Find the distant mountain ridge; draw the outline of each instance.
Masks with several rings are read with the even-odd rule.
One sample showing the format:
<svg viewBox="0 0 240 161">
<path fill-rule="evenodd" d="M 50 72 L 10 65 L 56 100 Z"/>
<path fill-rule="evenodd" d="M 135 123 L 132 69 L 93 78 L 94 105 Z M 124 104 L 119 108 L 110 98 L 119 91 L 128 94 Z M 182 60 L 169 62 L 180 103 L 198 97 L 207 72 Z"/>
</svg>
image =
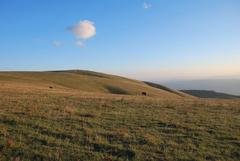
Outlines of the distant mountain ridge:
<svg viewBox="0 0 240 161">
<path fill-rule="evenodd" d="M 224 93 L 232 95 L 240 95 L 240 79 L 235 78 L 233 79 L 211 79 L 193 80 L 174 81 L 164 82 L 160 83 L 170 88 L 178 90 L 201 90 L 214 91 L 222 93 Z"/>
<path fill-rule="evenodd" d="M 211 98 L 226 99 L 239 99 L 240 97 L 240 96 L 233 95 L 222 93 L 217 92 L 213 91 L 205 90 L 180 90 L 183 92 L 191 95 L 196 97 L 203 98 Z"/>
</svg>

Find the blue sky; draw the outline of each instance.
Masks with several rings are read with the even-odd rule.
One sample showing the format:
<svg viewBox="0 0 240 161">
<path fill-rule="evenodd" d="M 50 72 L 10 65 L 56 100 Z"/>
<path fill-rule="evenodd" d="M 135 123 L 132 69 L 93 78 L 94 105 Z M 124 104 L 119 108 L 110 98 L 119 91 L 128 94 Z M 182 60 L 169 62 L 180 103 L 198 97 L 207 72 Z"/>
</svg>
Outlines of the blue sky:
<svg viewBox="0 0 240 161">
<path fill-rule="evenodd" d="M 240 0 L 150 0 L 146 1 L 136 0 L 38 0 L 0 0 L 0 70 L 52 70 L 75 69 L 85 69 L 121 75 L 133 78 L 147 80 L 180 79 L 185 79 L 204 78 L 222 76 L 226 77 L 235 76 L 240 76 Z M 86 21 L 91 23 L 97 31 L 88 38 L 84 38 L 78 35 L 72 29 L 81 23 Z M 80 41 L 80 46 L 75 44 Z"/>
</svg>

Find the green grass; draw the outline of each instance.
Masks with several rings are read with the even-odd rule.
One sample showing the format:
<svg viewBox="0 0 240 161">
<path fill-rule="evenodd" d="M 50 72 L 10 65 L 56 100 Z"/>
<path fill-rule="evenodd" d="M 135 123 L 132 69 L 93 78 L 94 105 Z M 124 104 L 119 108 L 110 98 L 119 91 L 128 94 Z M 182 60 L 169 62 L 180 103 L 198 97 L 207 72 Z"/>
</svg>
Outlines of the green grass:
<svg viewBox="0 0 240 161">
<path fill-rule="evenodd" d="M 239 160 L 240 152 L 240 102 L 185 100 L 159 100 L 144 98 L 134 98 L 119 96 L 87 98 L 82 96 L 60 95 L 56 95 L 44 93 L 37 94 L 31 93 L 18 93 L 9 92 L 1 92 L 0 97 L 0 160 L 11 160 L 18 157 L 22 160 L 108 160 Z"/>
<path fill-rule="evenodd" d="M 234 160 L 238 161 L 240 157 L 240 100 L 213 100 L 199 99 L 188 97 L 175 97 L 162 91 L 156 95 L 147 97 L 130 94 L 125 95 L 109 94 L 105 92 L 90 92 L 77 90 L 57 85 L 53 83 L 54 89 L 49 89 L 47 85 L 51 80 L 37 82 L 37 76 L 34 84 L 34 77 L 29 75 L 13 74 L 7 79 L 4 73 L 5 77 L 0 77 L 0 161 L 33 161 L 91 161 L 104 160 L 108 161 L 115 160 L 134 160 L 138 161 L 151 160 L 180 160 L 185 161 L 198 160 L 202 161 L 209 160 Z M 136 85 L 136 81 L 126 80 L 123 78 L 118 78 L 128 82 L 124 89 L 132 83 Z M 155 91 L 155 89 L 144 85 L 140 83 L 143 88 Z M 161 97 L 160 93 L 167 95 Z M 97 76 L 97 79 L 102 79 L 102 77 Z M 19 78 L 13 78 L 14 75 Z M 119 92 L 118 88 L 114 90 Z"/>
</svg>

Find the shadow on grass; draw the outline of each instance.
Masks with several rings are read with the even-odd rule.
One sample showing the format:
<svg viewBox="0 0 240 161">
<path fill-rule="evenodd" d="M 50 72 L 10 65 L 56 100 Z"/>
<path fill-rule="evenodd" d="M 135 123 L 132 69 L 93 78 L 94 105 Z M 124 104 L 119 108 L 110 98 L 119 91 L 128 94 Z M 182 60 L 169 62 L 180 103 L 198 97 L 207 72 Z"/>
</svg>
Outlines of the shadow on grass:
<svg viewBox="0 0 240 161">
<path fill-rule="evenodd" d="M 115 156 L 121 158 L 127 158 L 127 160 L 133 160 L 135 156 L 135 152 L 132 150 L 128 149 L 124 149 L 109 145 L 103 144 L 91 143 L 91 147 L 92 146 L 94 151 L 99 152 L 107 153 L 113 156 Z"/>
<path fill-rule="evenodd" d="M 128 95 L 129 93 L 124 89 L 117 87 L 108 85 L 104 87 L 112 94 L 119 94 Z"/>
</svg>

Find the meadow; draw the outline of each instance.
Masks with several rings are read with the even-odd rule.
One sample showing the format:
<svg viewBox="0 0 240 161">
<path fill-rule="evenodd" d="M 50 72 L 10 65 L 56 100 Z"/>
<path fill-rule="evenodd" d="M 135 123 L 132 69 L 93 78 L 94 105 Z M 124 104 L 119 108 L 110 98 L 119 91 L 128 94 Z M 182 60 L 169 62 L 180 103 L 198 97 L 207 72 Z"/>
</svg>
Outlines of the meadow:
<svg viewBox="0 0 240 161">
<path fill-rule="evenodd" d="M 156 95 L 150 96 L 119 94 L 83 91 L 57 87 L 50 89 L 42 84 L 34 85 L 14 78 L 0 76 L 0 161 L 7 161 L 86 161 L 91 160 L 95 161 L 130 160 L 142 161 L 147 160 L 177 160 L 188 161 L 197 160 L 201 161 L 208 160 L 237 161 L 240 157 L 240 100 L 231 100 L 201 99 L 190 97 L 160 97 Z M 150 92 L 155 90 L 149 87 Z M 147 86 L 143 88 L 147 91 Z"/>
</svg>

